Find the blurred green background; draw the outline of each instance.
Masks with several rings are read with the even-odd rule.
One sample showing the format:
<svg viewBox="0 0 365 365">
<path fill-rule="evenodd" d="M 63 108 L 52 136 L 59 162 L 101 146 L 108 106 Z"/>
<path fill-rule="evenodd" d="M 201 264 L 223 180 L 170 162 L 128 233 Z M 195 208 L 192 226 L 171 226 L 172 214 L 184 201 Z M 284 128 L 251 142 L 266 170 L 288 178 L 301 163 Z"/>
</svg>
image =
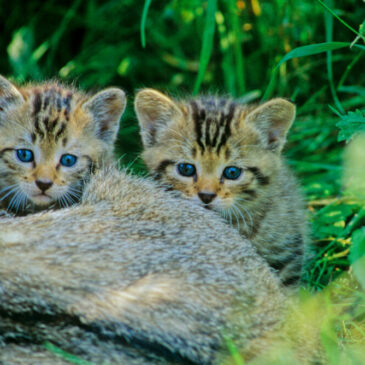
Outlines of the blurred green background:
<svg viewBox="0 0 365 365">
<path fill-rule="evenodd" d="M 365 130 L 365 4 L 363 0 L 216 0 L 154 0 L 138 1 L 134 0 L 10 1 L 0 0 L 0 73 L 16 82 L 54 78 L 73 83 L 84 89 L 94 90 L 113 85 L 123 88 L 128 93 L 129 105 L 123 119 L 116 150 L 122 164 L 127 165 L 136 173 L 144 173 L 143 166 L 138 158 L 141 148 L 136 119 L 133 110 L 133 96 L 136 89 L 147 86 L 161 89 L 177 96 L 200 93 L 228 93 L 245 102 L 258 102 L 272 96 L 284 96 L 296 102 L 298 109 L 298 117 L 291 131 L 285 153 L 288 161 L 300 179 L 308 204 L 308 214 L 312 224 L 312 249 L 313 255 L 303 279 L 309 291 L 321 290 L 338 277 L 348 274 L 351 285 L 339 286 L 341 308 L 336 304 L 334 327 L 338 341 L 345 344 L 351 341 L 365 346 L 364 262 L 365 250 L 365 193 L 360 181 L 365 181 L 365 144 L 355 137 Z M 349 308 L 355 303 L 363 303 L 349 316 Z"/>
</svg>

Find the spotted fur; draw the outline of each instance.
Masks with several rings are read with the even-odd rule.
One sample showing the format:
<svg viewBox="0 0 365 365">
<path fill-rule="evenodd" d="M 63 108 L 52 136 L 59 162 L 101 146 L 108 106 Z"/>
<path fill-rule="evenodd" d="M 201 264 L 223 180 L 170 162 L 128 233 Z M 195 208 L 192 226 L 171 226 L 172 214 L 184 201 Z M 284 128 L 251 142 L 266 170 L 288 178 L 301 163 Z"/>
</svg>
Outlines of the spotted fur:
<svg viewBox="0 0 365 365">
<path fill-rule="evenodd" d="M 113 145 L 119 126 L 119 121 L 125 107 L 126 100 L 123 90 L 112 88 L 102 91 L 93 96 L 89 96 L 80 91 L 56 82 L 48 82 L 20 87 L 14 85 L 6 79 L 0 76 L 0 207 L 16 214 L 23 214 L 51 207 L 55 208 L 69 205 L 79 200 L 85 183 L 88 179 L 91 171 L 100 166 L 101 162 L 112 158 Z M 30 151 L 33 158 L 28 162 L 21 161 L 17 154 L 20 150 Z M 64 155 L 73 155 L 77 162 L 72 166 L 66 166 L 61 162 Z"/>
<path fill-rule="evenodd" d="M 293 285 L 298 284 L 301 274 L 306 236 L 306 221 L 302 202 L 295 179 L 285 164 L 281 152 L 286 140 L 286 134 L 294 119 L 295 113 L 295 105 L 283 99 L 274 99 L 262 105 L 256 106 L 243 105 L 227 98 L 205 97 L 182 101 L 173 100 L 156 90 L 146 89 L 139 92 L 136 97 L 135 106 L 141 129 L 141 134 L 144 146 L 143 158 L 152 174 L 172 189 L 179 190 L 193 201 L 218 212 L 243 235 L 251 239 L 258 251 L 278 274 L 284 285 Z M 193 176 L 182 176 L 177 167 L 180 163 L 187 163 L 195 166 L 196 172 Z M 223 171 L 228 166 L 238 167 L 241 171 L 239 178 L 233 180 L 225 178 Z"/>
</svg>

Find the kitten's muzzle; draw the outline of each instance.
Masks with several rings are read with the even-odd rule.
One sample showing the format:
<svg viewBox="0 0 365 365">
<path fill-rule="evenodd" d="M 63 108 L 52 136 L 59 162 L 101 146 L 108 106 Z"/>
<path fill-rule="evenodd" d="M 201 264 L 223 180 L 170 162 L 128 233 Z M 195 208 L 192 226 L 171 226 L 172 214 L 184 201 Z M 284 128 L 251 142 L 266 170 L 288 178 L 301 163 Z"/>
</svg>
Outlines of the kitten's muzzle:
<svg viewBox="0 0 365 365">
<path fill-rule="evenodd" d="M 43 193 L 50 188 L 53 184 L 53 182 L 49 180 L 36 180 L 35 183 L 37 186 Z"/>
<path fill-rule="evenodd" d="M 212 202 L 215 198 L 217 195 L 214 193 L 199 192 L 198 195 L 201 200 L 204 204 L 208 204 Z"/>
</svg>

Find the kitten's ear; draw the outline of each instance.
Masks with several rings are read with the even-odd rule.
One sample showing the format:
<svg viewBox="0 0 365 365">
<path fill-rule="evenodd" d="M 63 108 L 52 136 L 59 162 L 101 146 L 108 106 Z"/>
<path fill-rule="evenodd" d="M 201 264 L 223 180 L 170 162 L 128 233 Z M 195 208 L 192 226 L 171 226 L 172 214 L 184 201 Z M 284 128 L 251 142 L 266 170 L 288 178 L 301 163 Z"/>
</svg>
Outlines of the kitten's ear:
<svg viewBox="0 0 365 365">
<path fill-rule="evenodd" d="M 143 89 L 136 94 L 135 101 L 135 109 L 140 126 L 140 131 L 143 143 L 145 147 L 150 147 L 156 142 L 156 133 L 160 127 L 164 127 L 168 122 L 182 114 L 176 103 L 167 96 L 157 90 L 151 89 Z"/>
<path fill-rule="evenodd" d="M 109 88 L 99 92 L 86 101 L 81 107 L 92 115 L 95 126 L 97 137 L 108 143 L 114 143 L 116 139 L 119 128 L 120 119 L 126 107 L 126 98 L 125 94 L 121 89 L 115 88 Z"/>
<path fill-rule="evenodd" d="M 14 105 L 23 103 L 24 102 L 24 98 L 23 97 L 16 87 L 9 81 L 5 78 L 0 75 L 0 113 L 5 110 Z"/>
<path fill-rule="evenodd" d="M 294 120 L 295 116 L 296 108 L 294 104 L 282 98 L 277 98 L 269 101 L 258 107 L 246 116 L 245 121 L 246 123 L 250 123 L 259 133 L 260 137 L 266 148 L 279 153 L 282 149 L 286 141 L 286 135 Z"/>
</svg>

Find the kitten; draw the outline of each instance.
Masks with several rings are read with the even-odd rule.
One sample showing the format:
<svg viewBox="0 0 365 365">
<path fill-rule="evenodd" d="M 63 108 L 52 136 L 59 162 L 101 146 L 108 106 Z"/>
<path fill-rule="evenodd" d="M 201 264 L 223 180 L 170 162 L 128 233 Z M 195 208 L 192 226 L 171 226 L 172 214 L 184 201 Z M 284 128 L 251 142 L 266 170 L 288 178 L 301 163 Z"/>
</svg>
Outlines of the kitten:
<svg viewBox="0 0 365 365">
<path fill-rule="evenodd" d="M 84 186 L 92 170 L 99 167 L 101 162 L 112 158 L 113 144 L 116 138 L 119 126 L 119 121 L 126 104 L 125 94 L 122 90 L 114 88 L 104 90 L 91 97 L 78 90 L 64 86 L 56 82 L 46 82 L 38 85 L 16 86 L 0 75 L 0 207 L 12 213 L 21 215 L 50 207 L 54 208 L 67 206 L 79 200 Z"/>
<path fill-rule="evenodd" d="M 306 221 L 302 202 L 295 179 L 281 157 L 281 152 L 286 140 L 286 135 L 295 117 L 295 106 L 287 100 L 277 98 L 258 106 L 241 105 L 229 99 L 210 97 L 205 97 L 184 101 L 176 101 L 153 89 L 143 89 L 136 95 L 135 106 L 139 121 L 144 149 L 142 156 L 150 171 L 157 179 L 207 208 L 217 211 L 244 236 L 251 239 L 257 250 L 277 272 L 284 285 L 295 285 L 300 281 L 306 237 Z"/>
</svg>

